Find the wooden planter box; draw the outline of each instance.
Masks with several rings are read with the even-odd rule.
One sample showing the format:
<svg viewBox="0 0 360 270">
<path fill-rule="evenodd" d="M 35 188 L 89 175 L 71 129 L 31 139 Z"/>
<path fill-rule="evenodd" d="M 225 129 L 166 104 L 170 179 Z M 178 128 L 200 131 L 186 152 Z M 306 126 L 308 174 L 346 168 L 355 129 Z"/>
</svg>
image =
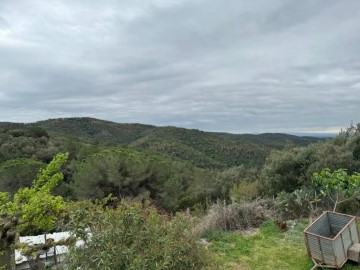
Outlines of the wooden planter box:
<svg viewBox="0 0 360 270">
<path fill-rule="evenodd" d="M 353 216 L 332 212 L 325 212 L 304 230 L 305 243 L 307 248 L 308 254 L 313 260 L 315 264 L 315 268 L 318 266 L 333 268 L 341 268 L 349 257 L 348 253 L 348 249 L 359 242 L 359 236 L 356 224 L 356 218 Z M 358 261 L 358 255 L 356 260 Z"/>
</svg>

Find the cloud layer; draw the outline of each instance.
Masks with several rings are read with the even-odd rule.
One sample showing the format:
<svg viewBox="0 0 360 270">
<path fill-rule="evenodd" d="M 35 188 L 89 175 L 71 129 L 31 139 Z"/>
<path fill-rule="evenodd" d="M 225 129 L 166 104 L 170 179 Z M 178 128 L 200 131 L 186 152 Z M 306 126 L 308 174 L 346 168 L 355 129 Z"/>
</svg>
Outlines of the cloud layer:
<svg viewBox="0 0 360 270">
<path fill-rule="evenodd" d="M 27 122 L 50 118 L 73 116 L 90 116 L 120 122 L 135 122 L 159 125 L 172 125 L 206 130 L 235 132 L 334 131 L 349 124 L 351 120 L 359 123 L 360 85 L 360 0 L 341 1 L 335 0 L 279 0 L 270 2 L 266 0 L 151 0 L 97 1 L 43 0 L 1 0 L 0 5 L 0 121 Z"/>
</svg>

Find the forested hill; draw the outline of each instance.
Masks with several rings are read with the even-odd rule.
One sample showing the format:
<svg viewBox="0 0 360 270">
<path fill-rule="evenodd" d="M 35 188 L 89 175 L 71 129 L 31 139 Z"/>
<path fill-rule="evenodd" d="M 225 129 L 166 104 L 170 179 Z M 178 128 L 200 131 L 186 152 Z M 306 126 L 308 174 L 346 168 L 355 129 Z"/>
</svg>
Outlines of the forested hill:
<svg viewBox="0 0 360 270">
<path fill-rule="evenodd" d="M 161 127 L 150 132 L 145 136 L 131 143 L 130 146 L 137 149 L 146 150 L 148 149 L 155 152 L 169 155 L 184 160 L 191 160 L 197 167 L 229 167 L 243 164 L 250 167 L 254 166 L 261 165 L 265 162 L 266 157 L 272 149 L 280 149 L 290 143 L 303 146 L 319 140 L 315 138 L 304 138 L 283 134 L 268 134 L 252 135 L 248 134 L 240 135 L 221 133 L 206 132 L 197 130 L 172 127 Z"/>
<path fill-rule="evenodd" d="M 139 150 L 143 150 L 169 156 L 173 159 L 188 161 L 199 167 L 208 168 L 224 168 L 243 164 L 250 167 L 263 164 L 267 156 L 272 149 L 280 149 L 288 144 L 292 144 L 296 146 L 304 146 L 322 139 L 311 137 L 300 137 L 291 135 L 276 133 L 269 133 L 256 135 L 248 134 L 236 134 L 205 132 L 200 130 L 171 127 L 158 127 L 149 125 L 137 124 L 122 124 L 91 118 L 61 118 L 57 119 L 51 119 L 29 124 L 7 123 L 0 123 L 0 131 L 8 129 L 13 130 L 30 129 L 34 133 L 34 127 L 40 127 L 44 129 L 52 136 L 69 136 L 87 139 L 94 142 L 106 143 L 110 145 L 121 145 L 130 147 Z"/>
</svg>

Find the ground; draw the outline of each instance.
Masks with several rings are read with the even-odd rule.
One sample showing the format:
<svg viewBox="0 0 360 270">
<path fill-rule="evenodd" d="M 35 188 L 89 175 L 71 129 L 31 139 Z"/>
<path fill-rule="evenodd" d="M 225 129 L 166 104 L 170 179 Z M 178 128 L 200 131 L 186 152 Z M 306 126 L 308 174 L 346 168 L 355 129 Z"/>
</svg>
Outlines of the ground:
<svg viewBox="0 0 360 270">
<path fill-rule="evenodd" d="M 289 227 L 287 232 L 281 232 L 273 222 L 269 221 L 264 223 L 257 232 L 244 233 L 236 232 L 222 232 L 218 231 L 210 233 L 207 238 L 211 243 L 209 250 L 224 268 L 224 270 L 257 270 L 309 270 L 314 265 L 307 255 L 303 235 L 303 231 L 308 224 L 306 220 L 296 224 L 294 228 Z M 341 269 L 346 270 L 360 270 L 360 266 L 357 266 L 349 262 Z"/>
</svg>

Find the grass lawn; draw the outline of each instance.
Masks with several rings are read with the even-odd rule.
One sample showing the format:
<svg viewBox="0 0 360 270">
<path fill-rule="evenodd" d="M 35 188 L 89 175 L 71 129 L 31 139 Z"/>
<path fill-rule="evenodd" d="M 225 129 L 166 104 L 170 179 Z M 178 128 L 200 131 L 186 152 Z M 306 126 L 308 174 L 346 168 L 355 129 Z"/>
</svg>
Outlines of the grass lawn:
<svg viewBox="0 0 360 270">
<path fill-rule="evenodd" d="M 230 232 L 216 231 L 208 234 L 207 239 L 213 243 L 209 246 L 209 250 L 218 261 L 224 270 L 252 270 L 256 269 L 267 270 L 309 270 L 314 265 L 307 255 L 303 235 L 303 231 L 306 227 L 307 223 L 303 222 L 296 225 L 294 229 L 290 229 L 286 232 L 281 232 L 273 222 L 269 221 L 263 224 L 257 233 L 246 235 L 235 232 Z M 351 270 L 360 269 L 360 267 L 348 263 L 341 269 Z"/>
</svg>

